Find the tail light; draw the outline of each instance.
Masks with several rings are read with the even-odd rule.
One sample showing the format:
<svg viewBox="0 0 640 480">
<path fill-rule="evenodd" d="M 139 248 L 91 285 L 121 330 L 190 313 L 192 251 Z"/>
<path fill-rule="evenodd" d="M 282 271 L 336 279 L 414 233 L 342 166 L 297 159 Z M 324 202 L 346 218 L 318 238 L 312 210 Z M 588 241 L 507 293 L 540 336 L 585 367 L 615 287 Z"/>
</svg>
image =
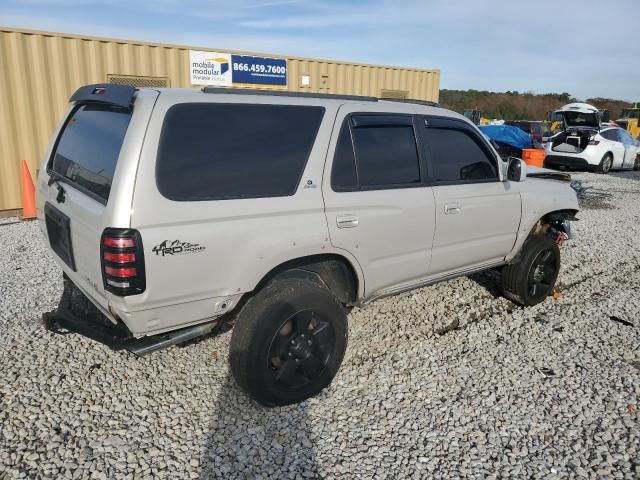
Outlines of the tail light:
<svg viewBox="0 0 640 480">
<path fill-rule="evenodd" d="M 129 229 L 106 228 L 102 234 L 100 250 L 103 282 L 105 290 L 120 296 L 134 295 L 144 292 L 146 285 L 144 262 L 144 252 L 140 234 L 137 230 Z"/>
<path fill-rule="evenodd" d="M 593 140 L 593 139 L 589 141 L 588 145 L 596 146 L 597 145 L 600 143 L 598 140 Z"/>
</svg>

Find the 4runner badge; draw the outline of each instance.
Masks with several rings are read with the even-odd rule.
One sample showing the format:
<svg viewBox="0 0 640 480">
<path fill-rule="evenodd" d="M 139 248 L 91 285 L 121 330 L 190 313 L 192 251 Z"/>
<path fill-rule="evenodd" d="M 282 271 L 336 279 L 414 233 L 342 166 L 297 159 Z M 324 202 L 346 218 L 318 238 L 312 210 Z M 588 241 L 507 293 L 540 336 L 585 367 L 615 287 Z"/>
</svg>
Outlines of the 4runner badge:
<svg viewBox="0 0 640 480">
<path fill-rule="evenodd" d="M 158 255 L 173 255 L 193 253 L 197 253 L 205 250 L 205 247 L 197 244 L 176 240 L 172 241 L 166 240 L 160 244 L 153 247 L 152 251 Z"/>
</svg>

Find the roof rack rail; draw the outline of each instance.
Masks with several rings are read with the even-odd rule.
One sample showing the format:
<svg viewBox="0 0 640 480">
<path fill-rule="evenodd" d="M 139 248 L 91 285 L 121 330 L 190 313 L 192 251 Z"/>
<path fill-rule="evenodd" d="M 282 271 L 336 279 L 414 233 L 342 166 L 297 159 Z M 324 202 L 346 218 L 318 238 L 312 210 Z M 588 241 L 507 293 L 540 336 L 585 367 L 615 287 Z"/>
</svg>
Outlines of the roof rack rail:
<svg viewBox="0 0 640 480">
<path fill-rule="evenodd" d="M 205 93 L 222 94 L 233 94 L 256 95 L 292 97 L 315 98 L 319 98 L 343 100 L 350 100 L 376 102 L 379 100 L 375 97 L 368 96 L 348 95 L 332 94 L 305 92 L 279 91 L 255 89 L 216 87 L 204 87 L 200 90 Z"/>
<path fill-rule="evenodd" d="M 415 99 L 399 98 L 384 98 L 380 100 L 397 102 L 404 103 L 410 103 L 417 104 L 434 107 L 440 107 L 440 103 L 424 100 Z"/>
</svg>

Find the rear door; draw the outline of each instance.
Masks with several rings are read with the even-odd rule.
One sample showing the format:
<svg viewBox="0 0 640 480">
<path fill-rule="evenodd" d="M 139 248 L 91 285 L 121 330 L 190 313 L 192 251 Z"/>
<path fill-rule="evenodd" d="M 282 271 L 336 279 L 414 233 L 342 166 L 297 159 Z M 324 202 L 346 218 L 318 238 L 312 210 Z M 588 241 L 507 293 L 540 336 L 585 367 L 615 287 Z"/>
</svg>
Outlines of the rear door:
<svg viewBox="0 0 640 480">
<path fill-rule="evenodd" d="M 429 173 L 433 186 L 436 214 L 436 228 L 429 274 L 442 274 L 500 261 L 513 249 L 521 216 L 521 197 L 516 183 L 499 180 L 499 160 L 484 140 L 472 126 L 462 120 L 439 117 L 424 117 L 419 129 L 428 157 Z"/>
<path fill-rule="evenodd" d="M 612 168 L 622 168 L 625 156 L 625 149 L 618 132 L 621 130 L 614 128 L 600 131 L 600 137 L 605 144 L 604 148 L 598 149 L 605 154 L 610 151 L 613 155 Z"/>
<path fill-rule="evenodd" d="M 87 294 L 103 307 L 107 307 L 102 277 L 100 255 L 100 240 L 103 230 L 108 226 L 128 227 L 131 197 L 125 193 L 128 185 L 132 190 L 137 162 L 136 152 L 142 137 L 134 138 L 137 128 L 133 128 L 134 107 L 83 99 L 75 103 L 63 124 L 48 156 L 38 182 L 38 217 L 41 228 L 59 262 L 69 277 Z M 146 100 L 135 101 L 135 110 L 140 122 L 152 107 L 156 94 L 152 93 Z M 114 208 L 119 202 L 126 206 L 125 214 L 118 218 Z M 134 90 L 130 89 L 127 103 L 133 103 Z M 96 93 L 102 99 L 105 94 Z M 118 192 L 113 191 L 118 183 Z"/>
<path fill-rule="evenodd" d="M 617 129 L 618 138 L 624 148 L 624 159 L 621 168 L 633 168 L 638 151 L 638 142 L 626 131 L 621 129 Z"/>
<path fill-rule="evenodd" d="M 420 145 L 417 141 L 413 115 L 405 111 L 378 113 L 373 105 L 344 105 L 339 110 L 331 142 L 323 183 L 326 216 L 332 244 L 351 253 L 358 261 L 366 274 L 365 292 L 367 296 L 384 288 L 412 281 L 427 276 L 434 230 L 434 201 L 432 189 L 425 182 L 425 168 Z"/>
</svg>

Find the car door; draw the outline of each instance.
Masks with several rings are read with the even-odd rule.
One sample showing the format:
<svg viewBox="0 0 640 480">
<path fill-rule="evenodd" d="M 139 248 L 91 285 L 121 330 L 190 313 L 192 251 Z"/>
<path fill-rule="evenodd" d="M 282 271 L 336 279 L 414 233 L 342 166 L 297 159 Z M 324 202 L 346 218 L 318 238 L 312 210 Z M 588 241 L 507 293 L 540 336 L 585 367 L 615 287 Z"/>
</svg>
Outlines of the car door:
<svg viewBox="0 0 640 480">
<path fill-rule="evenodd" d="M 341 107 L 337 116 L 332 139 L 330 143 L 323 185 L 326 217 L 333 246 L 348 251 L 357 259 L 365 273 L 365 294 L 369 296 L 387 287 L 408 283 L 426 276 L 429 264 L 435 223 L 434 200 L 432 189 L 425 183 L 423 153 L 417 140 L 413 115 L 405 108 L 380 113 L 371 105 L 348 104 Z"/>
<path fill-rule="evenodd" d="M 617 133 L 619 142 L 623 145 L 624 149 L 624 159 L 622 163 L 621 168 L 633 168 L 635 163 L 635 159 L 638 153 L 637 141 L 633 139 L 631 135 L 626 131 L 621 129 L 617 129 Z"/>
<path fill-rule="evenodd" d="M 621 141 L 618 131 L 621 129 L 611 128 L 600 132 L 600 140 L 605 145 L 598 147 L 604 157 L 607 152 L 611 152 L 613 156 L 612 168 L 622 168 L 625 155 L 624 145 Z"/>
<path fill-rule="evenodd" d="M 461 120 L 439 117 L 424 117 L 420 131 L 428 161 L 428 170 L 434 193 L 436 213 L 436 228 L 433 244 L 430 274 L 443 274 L 501 262 L 514 246 L 521 216 L 521 200 L 518 186 L 515 182 L 501 181 L 499 170 L 501 161 L 474 127 Z"/>
</svg>

